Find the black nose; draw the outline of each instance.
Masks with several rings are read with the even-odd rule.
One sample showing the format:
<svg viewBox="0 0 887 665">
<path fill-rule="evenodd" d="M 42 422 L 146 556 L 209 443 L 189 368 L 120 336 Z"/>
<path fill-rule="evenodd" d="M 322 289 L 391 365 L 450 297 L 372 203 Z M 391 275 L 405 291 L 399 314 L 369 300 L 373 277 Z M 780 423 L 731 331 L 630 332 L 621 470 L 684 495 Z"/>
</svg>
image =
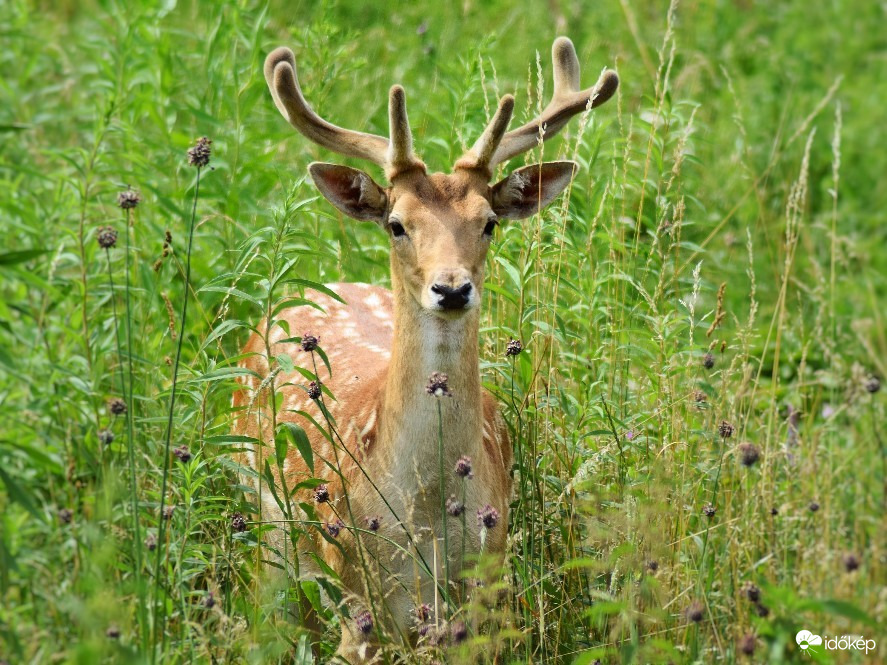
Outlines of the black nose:
<svg viewBox="0 0 887 665">
<path fill-rule="evenodd" d="M 467 282 L 460 287 L 454 288 L 440 284 L 435 284 L 431 287 L 431 291 L 439 295 L 440 297 L 438 302 L 443 309 L 452 310 L 463 309 L 468 303 L 472 288 L 471 282 Z"/>
</svg>

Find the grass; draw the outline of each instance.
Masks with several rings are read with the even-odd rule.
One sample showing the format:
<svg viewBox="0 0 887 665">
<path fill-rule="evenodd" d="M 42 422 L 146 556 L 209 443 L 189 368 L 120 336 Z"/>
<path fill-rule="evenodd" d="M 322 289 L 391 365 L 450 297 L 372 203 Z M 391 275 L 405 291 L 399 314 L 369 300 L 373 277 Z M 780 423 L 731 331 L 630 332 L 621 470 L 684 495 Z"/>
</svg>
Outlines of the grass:
<svg viewBox="0 0 887 665">
<path fill-rule="evenodd" d="M 546 160 L 567 155 L 583 166 L 568 195 L 540 216 L 499 229 L 490 257 L 481 331 L 483 381 L 497 396 L 512 433 L 516 466 L 507 563 L 461 612 L 484 623 L 444 656 L 451 662 L 805 662 L 794 640 L 797 631 L 884 638 L 885 393 L 866 390 L 887 374 L 884 151 L 875 149 L 882 122 L 883 7 L 863 2 L 803 3 L 687 2 L 672 9 L 648 0 L 596 3 L 415 3 L 407 7 L 341 2 L 32 3 L 16 0 L 0 5 L 0 211 L 4 244 L 0 256 L 0 658 L 10 663 L 311 662 L 309 634 L 283 612 L 288 601 L 317 602 L 318 585 L 262 575 L 264 524 L 233 532 L 233 514 L 255 515 L 256 497 L 240 484 L 229 433 L 239 347 L 264 314 L 285 299 L 311 296 L 311 283 L 341 280 L 386 284 L 388 246 L 378 229 L 340 218 L 304 179 L 309 160 L 335 158 L 293 133 L 274 108 L 260 71 L 264 55 L 277 44 L 295 47 L 304 90 L 318 110 L 342 125 L 384 134 L 386 89 L 397 80 L 406 86 L 417 148 L 431 168 L 446 169 L 482 129 L 499 93 L 516 92 L 520 118 L 534 114 L 549 85 L 548 47 L 559 32 L 574 39 L 587 82 L 606 64 L 619 69 L 620 95 L 544 149 Z M 199 135 L 213 139 L 212 162 L 198 175 L 185 154 Z M 338 616 L 320 606 L 326 631 L 316 649 L 327 658 L 336 647 Z M 878 662 L 876 653 L 819 651 L 813 662 Z M 142 196 L 138 208 L 122 212 L 116 198 L 130 186 Z M 95 240 L 103 225 L 116 228 L 119 242 L 106 251 Z M 424 646 L 405 657 L 429 663 L 436 651 Z M 744 442 L 754 444 L 760 459 L 743 466 Z M 524 341 L 520 356 L 504 356 L 510 338 Z M 125 400 L 126 414 L 110 413 L 113 398 Z M 190 460 L 170 455 L 184 444 Z"/>
</svg>

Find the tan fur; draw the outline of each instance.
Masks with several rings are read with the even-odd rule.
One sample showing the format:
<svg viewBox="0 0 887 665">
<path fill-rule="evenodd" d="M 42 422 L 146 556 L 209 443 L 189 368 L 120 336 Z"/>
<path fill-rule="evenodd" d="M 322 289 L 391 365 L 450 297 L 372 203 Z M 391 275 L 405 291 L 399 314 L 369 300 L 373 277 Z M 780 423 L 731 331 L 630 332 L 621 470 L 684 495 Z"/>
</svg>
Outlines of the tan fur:
<svg viewBox="0 0 887 665">
<path fill-rule="evenodd" d="M 373 605 L 375 620 L 407 641 L 416 637 L 411 613 L 419 603 L 440 604 L 434 584 L 444 585 L 442 499 L 465 492 L 466 529 L 459 518 L 447 518 L 450 581 L 460 580 L 463 536 L 467 553 L 504 553 L 511 488 L 512 449 L 494 398 L 481 389 L 478 350 L 478 325 L 485 261 L 496 219 L 529 217 L 551 201 L 572 180 L 577 166 L 571 162 L 554 162 L 522 168 L 492 187 L 488 184 L 493 165 L 534 146 L 542 124 L 547 138 L 588 105 L 601 103 L 615 91 L 615 74 L 605 75 L 594 89 L 578 91 L 578 61 L 569 39 L 554 42 L 555 97 L 538 120 L 507 134 L 514 99 L 506 95 L 486 131 L 450 174 L 427 174 L 424 164 L 413 154 L 403 90 L 393 86 L 390 99 L 391 139 L 338 128 L 316 115 L 301 95 L 292 51 L 277 48 L 266 60 L 265 73 L 275 102 L 285 117 L 309 139 L 345 155 L 368 159 L 384 166 L 391 185 L 384 189 L 355 168 L 313 163 L 309 170 L 322 194 L 342 212 L 357 219 L 375 221 L 391 235 L 391 291 L 363 284 L 329 284 L 346 305 L 322 293 L 311 296 L 324 311 L 305 306 L 283 310 L 277 317 L 287 328 L 262 322 L 245 347 L 242 365 L 256 375 L 244 378 L 233 400 L 236 413 L 234 431 L 260 441 L 238 457 L 240 463 L 261 473 L 269 459 L 278 496 L 310 477 L 322 478 L 329 485 L 330 503 L 315 506 L 321 522 L 332 523 L 341 517 L 346 526 L 332 545 L 315 526 L 299 542 L 297 557 L 302 575 L 320 572 L 308 554 L 315 553 L 341 577 L 352 612 Z M 275 358 L 287 353 L 297 365 L 317 373 L 334 398 L 322 397 L 335 423 L 332 444 L 303 413 L 325 425 L 319 405 L 308 398 L 302 374 L 283 371 Z M 312 470 L 295 448 L 289 448 L 281 477 L 274 460 L 274 423 L 298 422 L 307 432 L 315 456 Z M 359 633 L 352 622 L 344 620 L 341 653 L 351 660 L 371 656 L 367 637 Z M 331 376 L 316 357 L 284 338 L 306 334 L 317 336 L 331 363 Z M 262 520 L 278 522 L 285 518 L 267 485 L 256 481 Z M 447 373 L 452 396 L 436 397 L 425 391 L 430 374 Z M 488 505 L 500 512 L 499 524 L 480 533 L 477 512 Z M 304 519 L 299 503 L 314 504 L 312 490 L 302 489 L 293 493 L 294 518 Z M 462 455 L 471 458 L 474 477 L 465 481 L 452 471 Z M 283 554 L 287 545 L 283 528 L 269 536 L 269 543 Z M 382 519 L 378 533 L 360 533 L 374 516 Z M 441 495 L 439 435 L 442 430 L 444 490 Z M 282 403 L 274 410 L 270 396 L 282 395 Z"/>
</svg>

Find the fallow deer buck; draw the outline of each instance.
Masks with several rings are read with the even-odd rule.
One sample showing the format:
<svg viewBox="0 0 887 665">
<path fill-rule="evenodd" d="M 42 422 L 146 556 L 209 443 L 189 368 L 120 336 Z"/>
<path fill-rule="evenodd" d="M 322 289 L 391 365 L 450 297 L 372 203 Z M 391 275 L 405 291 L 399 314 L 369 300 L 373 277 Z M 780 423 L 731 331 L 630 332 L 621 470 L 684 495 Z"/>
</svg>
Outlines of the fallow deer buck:
<svg viewBox="0 0 887 665">
<path fill-rule="evenodd" d="M 340 655 L 360 660 L 373 651 L 378 629 L 406 640 L 415 639 L 415 610 L 424 603 L 442 606 L 444 595 L 457 593 L 464 537 L 468 553 L 504 553 L 511 489 L 512 449 L 494 398 L 482 390 L 479 368 L 479 315 L 486 257 L 498 221 L 530 217 L 552 201 L 571 181 L 578 168 L 573 161 L 548 162 L 520 168 L 493 186 L 489 182 L 497 165 L 525 152 L 559 132 L 572 117 L 611 98 L 619 84 L 615 72 L 605 70 L 595 86 L 580 90 L 578 57 L 570 40 L 561 36 L 553 43 L 554 96 L 538 118 L 507 132 L 514 106 L 513 96 L 505 95 L 481 137 L 455 164 L 452 174 L 430 173 L 414 153 L 402 86 L 391 87 L 389 103 L 390 138 L 339 128 L 318 116 L 302 96 L 292 50 L 279 47 L 268 56 L 263 70 L 275 104 L 286 119 L 309 140 L 342 155 L 368 160 L 383 167 L 390 185 L 382 188 L 361 170 L 325 163 L 312 163 L 308 169 L 317 187 L 333 206 L 352 219 L 376 222 L 390 237 L 391 290 L 365 284 L 343 283 L 328 285 L 347 305 L 321 293 L 315 300 L 325 311 L 305 306 L 288 308 L 260 326 L 270 339 L 254 334 L 245 346 L 243 365 L 253 373 L 235 396 L 236 432 L 259 442 L 242 455 L 242 463 L 263 474 L 268 458 L 276 488 L 258 487 L 263 520 L 284 522 L 283 494 L 312 476 L 327 483 L 315 497 L 309 487 L 296 491 L 292 501 L 312 504 L 328 529 L 311 528 L 310 542 L 297 541 L 301 575 L 321 574 L 313 554 L 337 571 L 345 588 L 352 619 L 344 619 Z M 336 399 L 320 397 L 333 418 L 328 437 L 297 412 L 309 412 L 323 425 L 321 405 L 312 403 L 300 374 L 285 371 L 273 359 L 283 352 L 314 373 L 313 354 L 302 352 L 290 335 L 319 337 L 333 370 L 322 382 Z M 301 423 L 311 440 L 313 469 L 292 446 L 279 468 L 273 457 L 274 428 L 286 422 Z M 447 517 L 443 502 L 454 493 L 461 500 L 464 481 L 466 519 Z M 451 396 L 435 397 L 427 391 L 430 374 L 446 373 Z M 462 455 L 471 459 L 473 479 L 465 481 L 452 471 Z M 495 510 L 501 516 L 496 526 L 480 530 L 478 516 L 492 524 Z M 270 540 L 284 553 L 284 530 Z M 451 548 L 444 563 L 444 523 Z M 283 398 L 275 405 L 269 396 L 275 391 Z"/>
</svg>

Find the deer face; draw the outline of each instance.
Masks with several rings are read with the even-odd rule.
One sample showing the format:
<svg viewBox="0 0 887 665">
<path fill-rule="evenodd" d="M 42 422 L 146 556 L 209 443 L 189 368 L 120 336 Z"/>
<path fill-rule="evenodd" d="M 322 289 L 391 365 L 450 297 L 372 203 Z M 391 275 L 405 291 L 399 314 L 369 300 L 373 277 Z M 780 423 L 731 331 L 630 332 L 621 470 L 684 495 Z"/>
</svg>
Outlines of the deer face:
<svg viewBox="0 0 887 665">
<path fill-rule="evenodd" d="M 348 167 L 314 162 L 308 169 L 320 192 L 340 211 L 356 220 L 374 221 L 390 234 L 392 281 L 395 290 L 405 289 L 419 307 L 448 319 L 460 316 L 479 306 L 486 255 L 499 220 L 527 218 L 548 204 L 569 184 L 578 169 L 574 162 L 549 162 L 518 169 L 492 187 L 488 184 L 496 165 L 532 148 L 559 131 L 572 116 L 609 100 L 619 84 L 615 72 L 605 71 L 594 88 L 579 90 L 579 63 L 572 43 L 564 37 L 555 40 L 552 51 L 554 66 L 554 95 L 539 117 L 508 133 L 514 102 L 512 95 L 504 95 L 492 120 L 475 144 L 457 161 L 452 174 L 427 174 L 424 163 L 414 155 L 403 90 L 399 85 L 391 88 L 389 103 L 390 139 L 336 127 L 318 116 L 306 102 L 299 87 L 293 52 L 279 47 L 266 58 L 265 76 L 277 107 L 296 129 L 316 143 L 348 156 L 367 159 L 384 167 L 391 186 L 382 189 L 367 173 Z"/>
</svg>

